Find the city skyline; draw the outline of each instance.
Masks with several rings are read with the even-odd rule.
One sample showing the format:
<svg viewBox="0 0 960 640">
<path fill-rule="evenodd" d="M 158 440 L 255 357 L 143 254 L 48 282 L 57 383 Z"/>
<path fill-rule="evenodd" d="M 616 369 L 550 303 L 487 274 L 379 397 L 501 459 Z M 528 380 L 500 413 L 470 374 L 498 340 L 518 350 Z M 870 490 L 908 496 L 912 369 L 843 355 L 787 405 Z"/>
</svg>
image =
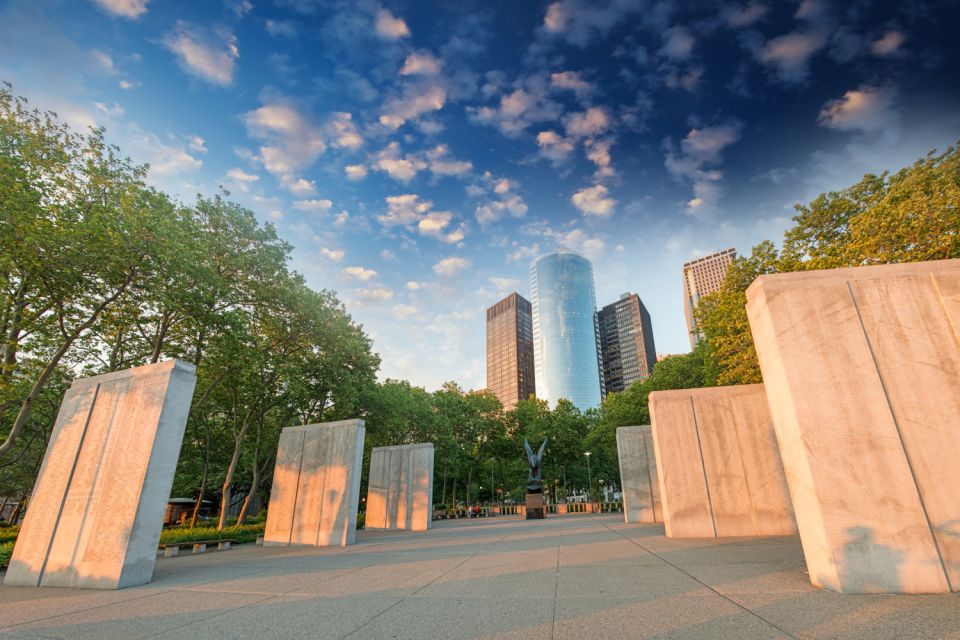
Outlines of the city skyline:
<svg viewBox="0 0 960 640">
<path fill-rule="evenodd" d="M 960 58 L 950 27 L 960 19 L 958 6 L 923 2 L 849 5 L 821 0 L 735 2 L 697 6 L 676 2 L 562 0 L 499 6 L 399 1 L 231 0 L 186 5 L 148 0 L 9 0 L 0 7 L 0 78 L 39 109 L 52 109 L 74 127 L 105 126 L 107 139 L 137 162 L 150 162 L 149 183 L 187 202 L 223 187 L 294 246 L 293 265 L 313 288 L 335 290 L 382 357 L 380 378 L 401 378 L 433 390 L 449 379 L 476 390 L 485 387 L 484 309 L 525 285 L 530 260 L 561 244 L 582 253 L 595 266 L 597 300 L 613 301 L 625 290 L 636 292 L 648 308 L 661 352 L 680 353 L 690 349 L 677 277 L 684 263 L 733 245 L 745 256 L 759 240 L 779 241 L 797 204 L 854 183 L 865 173 L 895 170 L 960 139 Z"/>
</svg>

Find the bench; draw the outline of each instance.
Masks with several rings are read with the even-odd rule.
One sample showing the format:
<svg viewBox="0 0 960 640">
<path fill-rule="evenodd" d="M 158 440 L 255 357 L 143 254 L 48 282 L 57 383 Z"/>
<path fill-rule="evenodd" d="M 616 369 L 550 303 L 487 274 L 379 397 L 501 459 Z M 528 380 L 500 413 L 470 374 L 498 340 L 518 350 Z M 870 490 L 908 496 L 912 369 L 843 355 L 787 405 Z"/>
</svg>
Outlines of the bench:
<svg viewBox="0 0 960 640">
<path fill-rule="evenodd" d="M 231 544 L 236 541 L 232 539 L 218 539 L 220 540 L 190 541 L 177 543 L 159 544 L 159 551 L 162 551 L 164 557 L 173 557 L 179 554 L 180 549 L 192 548 L 192 553 L 196 554 L 206 552 L 208 546 L 217 545 L 217 550 L 227 550 L 231 548 Z"/>
</svg>

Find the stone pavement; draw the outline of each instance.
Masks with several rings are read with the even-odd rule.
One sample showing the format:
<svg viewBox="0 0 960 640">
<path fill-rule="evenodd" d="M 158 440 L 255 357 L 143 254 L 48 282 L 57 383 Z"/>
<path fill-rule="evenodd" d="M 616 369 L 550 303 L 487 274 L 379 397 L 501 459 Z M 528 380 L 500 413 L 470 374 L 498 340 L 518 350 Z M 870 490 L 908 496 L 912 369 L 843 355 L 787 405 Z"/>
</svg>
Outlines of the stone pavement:
<svg viewBox="0 0 960 640">
<path fill-rule="evenodd" d="M 810 587 L 798 538 L 667 540 L 660 525 L 623 524 L 621 514 L 556 516 L 529 522 L 510 517 L 436 523 L 429 532 L 358 532 L 356 545 L 345 548 L 264 548 L 248 545 L 230 551 L 159 559 L 152 584 L 118 591 L 0 587 L 0 638 L 158 638 L 184 640 L 215 638 L 487 639 L 746 638 L 960 638 L 960 595 L 910 596 L 842 596 Z"/>
</svg>

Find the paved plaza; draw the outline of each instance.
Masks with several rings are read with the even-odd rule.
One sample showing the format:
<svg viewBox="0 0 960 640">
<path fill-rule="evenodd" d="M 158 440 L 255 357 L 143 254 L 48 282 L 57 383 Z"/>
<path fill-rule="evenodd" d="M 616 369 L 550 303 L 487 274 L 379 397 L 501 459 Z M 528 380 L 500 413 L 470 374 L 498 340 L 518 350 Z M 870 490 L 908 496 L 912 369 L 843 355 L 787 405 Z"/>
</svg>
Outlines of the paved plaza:
<svg viewBox="0 0 960 640">
<path fill-rule="evenodd" d="M 906 596 L 843 596 L 810 587 L 798 537 L 667 540 L 660 525 L 624 525 L 621 514 L 563 516 L 528 522 L 513 517 L 437 523 L 426 533 L 359 531 L 356 545 L 344 548 L 264 548 L 248 545 L 228 551 L 159 559 L 152 584 L 116 591 L 0 587 L 0 638 L 167 638 L 176 640 L 218 638 L 484 639 L 751 638 L 960 638 L 960 595 Z"/>
</svg>

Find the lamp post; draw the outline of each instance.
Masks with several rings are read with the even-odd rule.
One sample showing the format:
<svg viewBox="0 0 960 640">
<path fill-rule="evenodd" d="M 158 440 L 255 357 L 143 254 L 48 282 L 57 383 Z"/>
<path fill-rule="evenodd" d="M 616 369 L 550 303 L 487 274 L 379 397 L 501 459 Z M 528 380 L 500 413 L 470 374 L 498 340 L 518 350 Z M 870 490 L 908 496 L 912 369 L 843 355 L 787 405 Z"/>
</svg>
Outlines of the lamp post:
<svg viewBox="0 0 960 640">
<path fill-rule="evenodd" d="M 496 501 L 494 478 L 494 467 L 493 463 L 495 462 L 496 458 L 490 458 L 491 464 L 491 506 L 493 506 Z"/>
<path fill-rule="evenodd" d="M 588 469 L 588 500 L 592 501 L 592 483 L 590 465 L 590 460 L 591 452 L 587 451 L 584 455 L 586 456 Z"/>
</svg>

